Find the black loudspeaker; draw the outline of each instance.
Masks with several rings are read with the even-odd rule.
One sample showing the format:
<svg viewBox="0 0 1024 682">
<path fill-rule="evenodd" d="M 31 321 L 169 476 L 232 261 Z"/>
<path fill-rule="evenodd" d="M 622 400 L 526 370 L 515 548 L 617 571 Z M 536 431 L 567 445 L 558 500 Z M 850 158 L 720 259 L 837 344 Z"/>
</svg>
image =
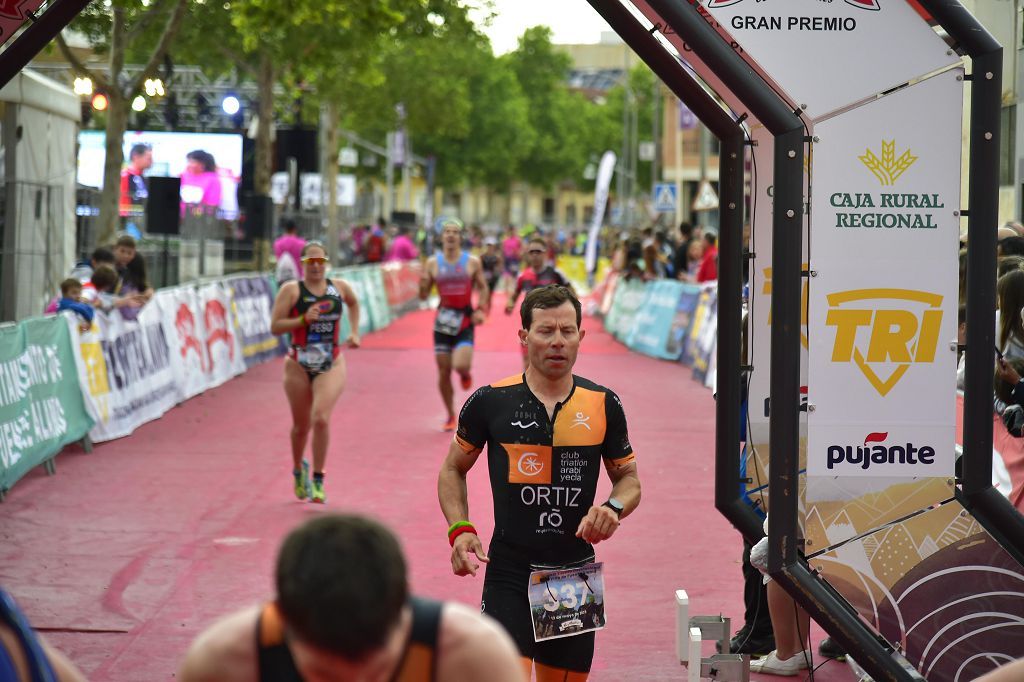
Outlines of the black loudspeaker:
<svg viewBox="0 0 1024 682">
<path fill-rule="evenodd" d="M 245 231 L 246 239 L 270 239 L 272 235 L 274 206 L 271 196 L 254 194 L 249 196 L 246 202 Z"/>
<path fill-rule="evenodd" d="M 276 171 L 288 171 L 287 163 L 289 158 L 296 158 L 299 173 L 314 173 L 319 171 L 319 161 L 317 139 L 317 130 L 310 128 L 293 128 L 289 129 L 277 129 L 276 134 Z"/>
<path fill-rule="evenodd" d="M 255 159 L 255 140 L 251 139 L 247 136 L 242 136 L 242 173 L 239 188 L 241 193 L 245 194 L 252 193 L 254 189 Z"/>
<path fill-rule="evenodd" d="M 146 220 L 146 229 L 147 233 L 168 234 L 180 234 L 180 179 L 175 177 L 162 177 L 156 176 L 147 178 L 148 190 L 148 197 L 145 208 Z"/>
<path fill-rule="evenodd" d="M 392 211 L 390 218 L 392 224 L 401 227 L 415 228 L 417 225 L 417 215 L 415 212 L 403 211 Z"/>
</svg>

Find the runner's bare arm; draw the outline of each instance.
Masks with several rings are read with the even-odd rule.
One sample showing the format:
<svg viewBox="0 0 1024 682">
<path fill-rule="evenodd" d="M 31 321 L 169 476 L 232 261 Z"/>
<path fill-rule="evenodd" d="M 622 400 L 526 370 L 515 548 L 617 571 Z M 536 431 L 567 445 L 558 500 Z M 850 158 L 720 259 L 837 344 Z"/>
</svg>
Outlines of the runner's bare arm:
<svg viewBox="0 0 1024 682">
<path fill-rule="evenodd" d="M 1024 678 L 1024 659 L 1020 659 L 1015 662 L 1008 664 L 988 673 L 980 678 L 977 678 L 976 682 L 1018 682 Z"/>
<path fill-rule="evenodd" d="M 419 286 L 419 297 L 422 301 L 427 299 L 434 284 L 434 270 L 436 267 L 436 261 L 433 259 L 428 259 L 422 273 Z"/>
<path fill-rule="evenodd" d="M 457 440 L 453 440 L 438 477 L 438 494 L 440 506 L 448 524 L 469 520 L 468 495 L 466 480 L 467 474 L 477 460 L 482 449 L 474 448 L 468 449 Z M 489 561 L 478 535 L 466 532 L 457 537 L 452 548 L 451 559 L 453 571 L 458 576 L 475 575 L 479 565 L 469 558 L 470 552 L 485 563 Z"/>
<path fill-rule="evenodd" d="M 358 299 L 353 289 L 349 283 L 343 280 L 336 280 L 340 286 L 343 301 L 346 306 L 350 325 L 350 333 L 347 340 L 348 345 L 354 348 L 358 348 L 361 343 L 359 332 L 360 316 L 360 308 Z"/>
<path fill-rule="evenodd" d="M 635 460 L 617 466 L 614 461 L 606 461 L 606 468 L 613 485 L 610 496 L 623 504 L 621 516 L 602 504 L 592 506 L 578 527 L 576 535 L 582 539 L 593 544 L 609 539 L 616 531 L 621 521 L 639 505 L 641 490 Z"/>
<path fill-rule="evenodd" d="M 0 647 L 9 657 L 17 675 L 17 680 L 28 680 L 33 678 L 19 637 L 7 626 L 0 624 Z M 47 641 L 37 633 L 36 638 L 48 661 L 56 674 L 56 682 L 86 682 L 87 678 L 61 653 L 49 645 Z"/>
<path fill-rule="evenodd" d="M 472 256 L 470 261 L 475 262 L 474 286 L 477 290 L 479 298 L 478 309 L 482 311 L 486 314 L 489 313 L 491 296 L 492 292 L 490 290 L 485 277 L 481 260 L 477 256 Z"/>
<path fill-rule="evenodd" d="M 507 632 L 493 619 L 462 604 L 448 602 L 444 606 L 439 644 L 438 679 L 450 679 L 471 682 L 526 682 L 518 651 Z"/>
<path fill-rule="evenodd" d="M 279 290 L 272 309 L 271 333 L 278 335 L 286 333 L 305 325 L 305 320 L 301 317 L 290 317 L 289 313 L 298 301 L 299 289 L 297 282 L 286 282 Z"/>
<path fill-rule="evenodd" d="M 256 625 L 260 607 L 253 607 L 226 617 L 205 630 L 193 643 L 186 654 L 177 677 L 180 682 L 251 682 L 259 678 L 256 644 Z"/>
</svg>

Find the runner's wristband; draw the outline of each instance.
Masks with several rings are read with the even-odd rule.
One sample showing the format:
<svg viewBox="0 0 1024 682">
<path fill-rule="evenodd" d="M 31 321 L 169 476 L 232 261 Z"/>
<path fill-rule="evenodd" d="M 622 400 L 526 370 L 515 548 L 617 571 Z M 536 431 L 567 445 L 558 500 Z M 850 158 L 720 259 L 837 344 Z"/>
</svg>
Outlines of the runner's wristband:
<svg viewBox="0 0 1024 682">
<path fill-rule="evenodd" d="M 298 319 L 300 323 L 300 326 L 304 326 L 306 323 L 305 315 L 304 313 L 300 314 L 300 315 Z"/>
<path fill-rule="evenodd" d="M 457 521 L 450 526 L 448 530 L 449 535 L 458 528 L 468 526 L 474 525 L 468 521 Z"/>
<path fill-rule="evenodd" d="M 470 533 L 477 534 L 475 527 L 471 524 L 467 522 L 467 524 L 454 529 L 449 535 L 449 540 L 450 546 L 454 546 L 455 540 L 461 535 L 465 533 Z"/>
</svg>

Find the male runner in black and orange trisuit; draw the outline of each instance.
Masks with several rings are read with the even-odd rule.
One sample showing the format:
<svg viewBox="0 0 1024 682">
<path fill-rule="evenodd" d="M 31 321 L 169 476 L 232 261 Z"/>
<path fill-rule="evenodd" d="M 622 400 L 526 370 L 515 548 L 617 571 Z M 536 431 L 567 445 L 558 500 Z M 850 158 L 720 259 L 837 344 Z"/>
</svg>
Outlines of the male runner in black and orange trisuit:
<svg viewBox="0 0 1024 682">
<path fill-rule="evenodd" d="M 467 390 L 472 387 L 471 369 L 475 327 L 484 321 L 490 305 L 490 291 L 485 279 L 480 259 L 462 250 L 463 224 L 457 218 L 449 218 L 442 221 L 442 251 L 427 260 L 420 284 L 420 298 L 425 300 L 436 283 L 440 299 L 433 332 L 435 354 L 439 375 L 439 389 L 448 414 L 442 430 L 450 431 L 455 429 L 454 392 L 451 380 L 452 369 L 460 375 L 462 388 Z M 475 311 L 471 303 L 474 287 L 478 293 L 478 304 Z"/>
<path fill-rule="evenodd" d="M 594 652 L 593 631 L 536 643 L 528 593 L 531 570 L 576 567 L 594 560 L 593 545 L 612 536 L 623 519 L 639 505 L 640 486 L 634 454 L 628 438 L 625 417 L 619 398 L 608 389 L 571 373 L 584 332 L 580 329 L 581 309 L 578 299 L 565 287 L 549 286 L 531 291 L 522 304 L 520 341 L 528 347 L 530 361 L 526 372 L 478 389 L 464 404 L 455 438 L 439 474 L 438 489 L 440 505 L 449 525 L 452 569 L 456 575 L 475 575 L 480 561 L 487 564 L 482 600 L 484 612 L 500 621 L 513 636 L 528 672 L 535 664 L 539 682 L 587 679 Z M 487 553 L 468 519 L 466 477 L 486 444 L 495 518 L 494 534 Z M 599 469 L 602 462 L 613 485 L 608 501 L 594 505 Z"/>
<path fill-rule="evenodd" d="M 435 680 L 454 680 L 470 682 L 524 682 L 514 645 L 496 622 L 460 604 L 422 599 L 409 595 L 405 561 L 395 536 L 380 524 L 357 516 L 327 515 L 305 523 L 287 537 L 278 556 L 276 572 L 276 600 L 240 611 L 214 624 L 195 641 L 186 656 L 178 677 L 182 682 L 424 682 Z"/>
</svg>

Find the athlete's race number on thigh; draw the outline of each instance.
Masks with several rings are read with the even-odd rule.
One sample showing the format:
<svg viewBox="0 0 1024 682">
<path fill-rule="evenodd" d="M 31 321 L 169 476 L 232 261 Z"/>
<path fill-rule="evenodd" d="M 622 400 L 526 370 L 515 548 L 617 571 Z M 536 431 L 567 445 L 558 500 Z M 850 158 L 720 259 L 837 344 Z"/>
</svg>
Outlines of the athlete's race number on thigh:
<svg viewBox="0 0 1024 682">
<path fill-rule="evenodd" d="M 605 627 L 605 592 L 603 580 L 602 563 L 590 563 L 581 566 L 565 569 L 531 571 L 529 586 L 529 597 L 535 640 L 540 641 L 577 635 Z"/>
</svg>

